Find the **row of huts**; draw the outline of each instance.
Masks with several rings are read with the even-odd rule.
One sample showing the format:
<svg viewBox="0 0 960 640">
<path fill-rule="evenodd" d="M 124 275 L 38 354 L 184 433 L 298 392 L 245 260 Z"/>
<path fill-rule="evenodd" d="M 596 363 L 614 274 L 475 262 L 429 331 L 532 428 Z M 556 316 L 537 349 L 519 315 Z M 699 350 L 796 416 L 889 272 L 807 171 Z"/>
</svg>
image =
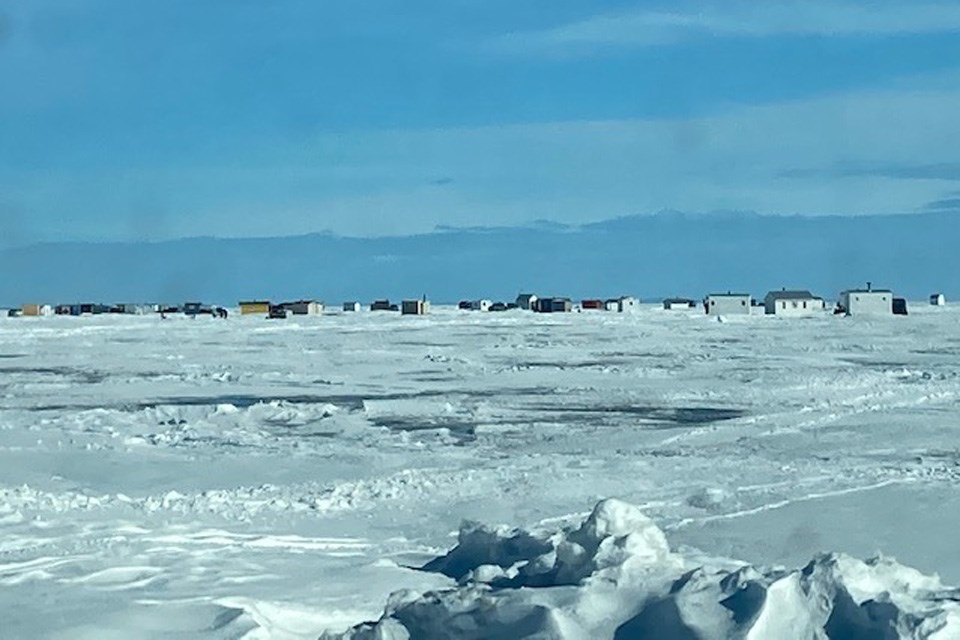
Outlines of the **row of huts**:
<svg viewBox="0 0 960 640">
<path fill-rule="evenodd" d="M 239 301 L 240 315 L 261 315 L 271 318 L 285 318 L 290 316 L 307 315 L 323 315 L 327 309 L 324 303 L 316 300 L 301 300 L 276 304 L 266 300 Z M 392 303 L 387 299 L 375 300 L 369 307 L 371 311 L 395 311 L 407 315 L 423 315 L 429 312 L 430 304 L 425 297 L 423 299 L 409 300 L 404 300 L 399 304 Z M 343 302 L 342 312 L 358 312 L 362 309 L 362 305 L 355 301 Z"/>
<path fill-rule="evenodd" d="M 710 294 L 703 301 L 705 313 L 709 315 L 745 315 L 753 313 L 755 308 L 762 307 L 766 315 L 793 316 L 806 316 L 824 312 L 827 307 L 824 299 L 806 290 L 788 290 L 784 288 L 778 291 L 770 291 L 760 305 L 749 294 L 728 292 Z M 866 288 L 849 289 L 842 292 L 833 310 L 834 314 L 855 315 L 908 315 L 907 303 L 904 298 L 896 297 L 890 289 L 875 289 L 869 281 Z M 945 296 L 939 292 L 930 296 L 930 304 L 936 306 L 945 306 Z M 665 302 L 665 308 L 672 308 Z"/>
<path fill-rule="evenodd" d="M 827 301 L 806 290 L 783 290 L 768 292 L 761 303 L 746 293 L 710 293 L 701 302 L 705 314 L 717 316 L 754 314 L 761 308 L 765 314 L 783 316 L 806 316 L 826 312 Z M 510 303 L 485 299 L 460 301 L 458 308 L 465 311 L 497 312 L 517 309 L 543 313 L 564 313 L 578 311 L 630 312 L 639 308 L 640 300 L 631 296 L 603 299 L 596 298 L 584 299 L 575 304 L 569 297 L 540 297 L 531 293 L 522 293 Z M 129 304 L 106 305 L 91 303 L 60 305 L 26 304 L 18 309 L 10 310 L 8 315 L 36 316 L 59 315 L 78 316 L 108 314 L 184 314 L 189 316 L 208 315 L 227 318 L 227 309 L 195 302 L 179 305 Z M 869 281 L 866 287 L 842 291 L 833 313 L 850 315 L 907 314 L 906 300 L 896 297 L 890 289 L 875 289 Z M 277 303 L 266 300 L 246 300 L 239 303 L 240 315 L 257 315 L 269 318 L 323 315 L 326 310 L 324 302 L 304 299 Z M 397 304 L 387 299 L 376 300 L 369 305 L 370 311 L 398 312 L 404 315 L 424 315 L 430 312 L 430 304 L 425 296 L 419 299 L 406 299 Z M 674 297 L 663 300 L 663 309 L 672 311 L 696 309 L 697 304 L 693 299 Z M 359 302 L 349 301 L 342 304 L 342 312 L 359 312 L 363 307 Z M 943 294 L 936 293 L 930 296 L 930 305 L 942 306 L 946 303 Z"/>
<path fill-rule="evenodd" d="M 314 300 L 301 299 L 295 301 L 283 302 L 275 304 L 268 300 L 248 300 L 239 302 L 239 306 L 241 315 L 261 315 L 271 318 L 285 318 L 289 316 L 305 316 L 322 315 L 325 311 L 324 303 Z"/>
<path fill-rule="evenodd" d="M 142 315 L 162 312 L 170 309 L 166 305 L 148 304 L 115 304 L 111 305 L 98 303 L 83 303 L 61 304 L 56 305 L 31 303 L 22 305 L 20 308 L 8 310 L 8 315 L 33 317 L 42 316 L 82 316 L 112 314 L 137 315 Z M 178 305 L 177 310 L 182 310 Z"/>
<path fill-rule="evenodd" d="M 458 303 L 458 309 L 469 311 L 495 312 L 519 309 L 543 313 L 554 313 L 571 312 L 575 308 L 585 310 L 600 310 L 622 312 L 637 309 L 640 300 L 627 296 L 605 300 L 597 299 L 584 299 L 576 308 L 572 299 L 565 297 L 539 297 L 533 294 L 520 294 L 514 302 L 508 303 L 489 299 L 463 300 Z M 274 304 L 266 300 L 252 300 L 239 302 L 241 315 L 264 315 L 271 318 L 281 318 L 293 315 L 321 315 L 326 311 L 323 303 L 314 301 Z M 430 312 L 430 302 L 424 297 L 420 299 L 407 299 L 395 304 L 388 299 L 377 299 L 369 305 L 370 312 L 398 312 L 404 315 L 424 315 Z M 360 312 L 363 307 L 358 301 L 347 301 L 342 304 L 342 312 Z"/>
<path fill-rule="evenodd" d="M 505 311 L 515 309 L 526 310 L 541 313 L 555 313 L 570 312 L 575 309 L 582 310 L 596 310 L 622 312 L 634 310 L 639 306 L 639 299 L 628 296 L 606 299 L 584 299 L 577 306 L 569 297 L 539 297 L 535 294 L 521 293 L 514 302 L 507 303 L 494 301 L 487 299 L 459 301 L 458 308 L 462 310 L 483 311 Z"/>
<path fill-rule="evenodd" d="M 748 293 L 711 293 L 703 299 L 702 306 L 706 315 L 749 315 L 762 308 L 764 314 L 783 316 L 807 316 L 827 311 L 827 301 L 807 290 L 782 290 L 768 292 L 761 304 Z M 640 301 L 630 296 L 604 300 L 596 299 L 584 299 L 576 307 L 569 298 L 540 298 L 532 294 L 521 294 L 514 304 L 505 306 L 501 303 L 492 303 L 486 300 L 460 302 L 460 309 L 483 310 L 502 310 L 506 308 L 518 308 L 541 312 L 569 312 L 573 310 L 599 310 L 625 312 L 637 309 Z M 843 291 L 832 311 L 837 314 L 854 315 L 874 314 L 907 315 L 906 299 L 895 297 L 890 289 L 874 289 L 869 281 L 864 289 L 856 288 Z M 697 307 L 697 302 L 690 298 L 672 297 L 663 300 L 663 308 L 668 311 L 688 311 Z M 940 293 L 930 295 L 930 304 L 936 306 L 946 305 L 944 295 Z"/>
<path fill-rule="evenodd" d="M 188 302 L 181 304 L 170 305 L 158 304 L 126 303 L 118 304 L 84 303 L 63 304 L 53 305 L 32 303 L 23 305 L 19 308 L 7 310 L 7 315 L 11 317 L 21 316 L 28 317 L 53 316 L 82 316 L 109 315 L 185 314 L 189 316 L 208 315 L 223 317 L 227 317 L 227 310 L 221 307 L 195 302 Z"/>
</svg>

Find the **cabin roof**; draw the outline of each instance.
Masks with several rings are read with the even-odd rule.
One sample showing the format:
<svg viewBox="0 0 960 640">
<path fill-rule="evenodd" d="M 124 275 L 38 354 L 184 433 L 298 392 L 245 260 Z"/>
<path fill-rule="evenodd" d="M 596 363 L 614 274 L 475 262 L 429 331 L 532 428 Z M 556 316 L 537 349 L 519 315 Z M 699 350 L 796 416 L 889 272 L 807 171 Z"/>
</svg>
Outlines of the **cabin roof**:
<svg viewBox="0 0 960 640">
<path fill-rule="evenodd" d="M 853 293 L 861 294 L 868 293 L 877 293 L 892 294 L 892 291 L 888 289 L 850 289 L 843 292 L 848 294 Z"/>
<path fill-rule="evenodd" d="M 819 299 L 819 297 L 814 295 L 809 290 L 781 290 L 779 291 L 772 291 L 766 295 L 775 300 L 804 300 Z"/>
</svg>

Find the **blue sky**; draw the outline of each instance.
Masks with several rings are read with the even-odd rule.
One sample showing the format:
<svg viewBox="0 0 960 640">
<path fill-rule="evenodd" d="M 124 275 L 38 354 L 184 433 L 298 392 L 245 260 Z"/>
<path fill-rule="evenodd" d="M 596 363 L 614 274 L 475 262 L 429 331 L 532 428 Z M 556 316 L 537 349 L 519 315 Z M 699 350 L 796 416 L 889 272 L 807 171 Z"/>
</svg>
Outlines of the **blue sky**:
<svg viewBox="0 0 960 640">
<path fill-rule="evenodd" d="M 340 1 L 256 0 L 133 2 L 121 0 L 0 0 L 0 246 L 64 239 L 153 240 L 196 235 L 253 236 L 329 231 L 352 235 L 404 234 L 451 226 L 518 224 L 543 219 L 572 223 L 671 209 L 689 211 L 750 210 L 773 215 L 916 213 L 960 207 L 960 1 L 872 2 L 801 0 L 698 2 L 574 2 L 567 0 Z"/>
</svg>

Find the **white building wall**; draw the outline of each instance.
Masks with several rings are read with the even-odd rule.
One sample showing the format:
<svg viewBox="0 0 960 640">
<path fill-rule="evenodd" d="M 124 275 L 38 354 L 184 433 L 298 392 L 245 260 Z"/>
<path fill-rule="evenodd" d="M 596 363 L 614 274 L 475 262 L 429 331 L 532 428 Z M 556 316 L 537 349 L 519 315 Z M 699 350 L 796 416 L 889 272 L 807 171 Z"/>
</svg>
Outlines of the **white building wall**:
<svg viewBox="0 0 960 640">
<path fill-rule="evenodd" d="M 730 295 L 710 295 L 707 299 L 707 315 L 749 315 L 751 312 L 751 300 L 749 295 L 744 296 Z"/>
<path fill-rule="evenodd" d="M 627 296 L 620 298 L 618 311 L 623 312 L 629 312 L 636 311 L 639 305 L 639 302 L 636 298 Z"/>
<path fill-rule="evenodd" d="M 765 301 L 765 314 L 791 317 L 808 316 L 822 312 L 825 308 L 825 302 L 820 298 L 793 300 L 780 300 L 767 298 Z"/>
<path fill-rule="evenodd" d="M 892 306 L 893 294 L 889 291 L 846 291 L 841 294 L 840 304 L 845 308 L 848 315 L 892 315 Z"/>
</svg>

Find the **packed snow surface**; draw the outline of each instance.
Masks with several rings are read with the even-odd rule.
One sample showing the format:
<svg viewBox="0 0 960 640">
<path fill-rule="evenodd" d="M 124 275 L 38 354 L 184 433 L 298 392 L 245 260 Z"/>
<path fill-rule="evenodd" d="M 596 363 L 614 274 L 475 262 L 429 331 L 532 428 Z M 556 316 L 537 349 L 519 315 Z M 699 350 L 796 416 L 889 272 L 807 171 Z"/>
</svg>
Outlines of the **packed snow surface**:
<svg viewBox="0 0 960 640">
<path fill-rule="evenodd" d="M 556 315 L 470 313 L 440 308 L 427 317 L 361 313 L 286 320 L 128 317 L 0 319 L 0 637 L 5 638 L 585 638 L 958 638 L 955 584 L 960 584 L 960 444 L 960 309 L 913 306 L 908 317 L 787 319 L 755 316 L 717 321 L 694 312 L 580 313 Z"/>
</svg>

